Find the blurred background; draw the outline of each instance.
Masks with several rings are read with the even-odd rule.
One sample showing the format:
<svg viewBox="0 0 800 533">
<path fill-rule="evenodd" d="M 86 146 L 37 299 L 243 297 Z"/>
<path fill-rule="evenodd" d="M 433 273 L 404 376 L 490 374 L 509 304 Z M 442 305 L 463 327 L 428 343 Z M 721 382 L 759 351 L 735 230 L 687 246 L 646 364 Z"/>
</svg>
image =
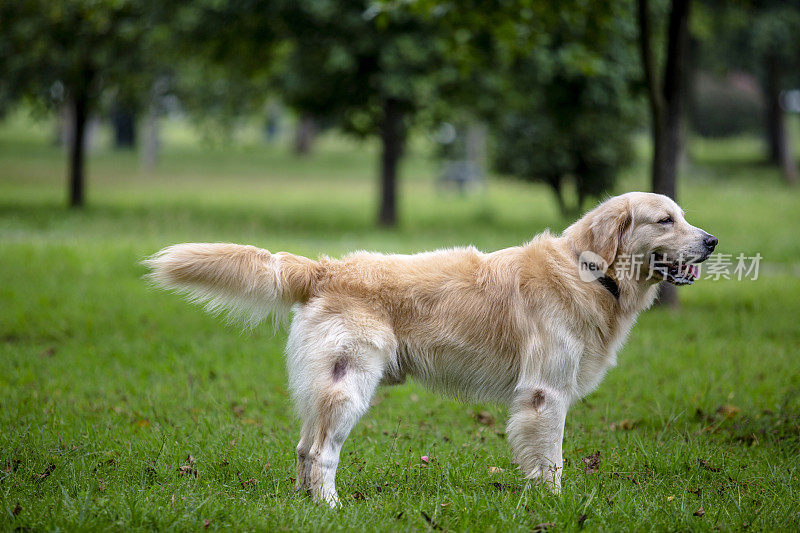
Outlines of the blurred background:
<svg viewBox="0 0 800 533">
<path fill-rule="evenodd" d="M 110 196 L 124 188 L 128 202 L 144 205 L 171 197 L 175 202 L 204 192 L 256 203 L 250 188 L 278 179 L 304 188 L 306 178 L 343 191 L 357 178 L 370 179 L 373 191 L 347 192 L 343 215 L 352 217 L 369 203 L 375 224 L 392 227 L 406 222 L 421 196 L 486 197 L 499 182 L 514 178 L 529 183 L 564 215 L 575 215 L 602 195 L 629 188 L 623 177 L 636 168 L 636 187 L 676 196 L 679 173 L 692 180 L 700 165 L 719 170 L 735 161 L 760 166 L 753 180 L 781 180 L 789 187 L 797 183 L 797 114 L 800 108 L 800 10 L 795 2 L 771 0 L 704 1 L 542 2 L 443 2 L 196 0 L 164 3 L 146 0 L 4 1 L 0 5 L 0 123 L 4 163 L 1 176 L 5 206 L 66 202 L 70 207 L 109 206 Z M 261 200 L 264 211 L 282 210 L 279 195 Z M 426 181 L 425 193 L 406 194 L 405 182 Z M 35 172 L 31 162 L 52 162 L 45 172 Z M 496 216 L 495 210 L 480 203 L 480 216 Z M 309 206 L 318 188 L 308 187 Z M 189 175 L 202 174 L 202 185 Z"/>
</svg>

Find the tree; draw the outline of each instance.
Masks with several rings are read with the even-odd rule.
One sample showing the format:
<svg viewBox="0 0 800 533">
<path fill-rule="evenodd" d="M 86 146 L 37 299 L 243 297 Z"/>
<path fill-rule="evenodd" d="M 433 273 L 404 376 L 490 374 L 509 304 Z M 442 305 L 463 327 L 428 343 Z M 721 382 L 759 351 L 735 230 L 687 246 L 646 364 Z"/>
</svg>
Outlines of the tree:
<svg viewBox="0 0 800 533">
<path fill-rule="evenodd" d="M 338 124 L 344 131 L 360 136 L 376 135 L 381 139 L 380 176 L 380 191 L 378 223 L 383 226 L 394 226 L 397 221 L 397 188 L 399 163 L 404 152 L 408 129 L 419 110 L 435 100 L 437 92 L 437 76 L 441 73 L 444 57 L 436 28 L 425 18 L 401 5 L 375 4 L 362 0 L 325 1 L 299 0 L 283 6 L 282 17 L 292 48 L 279 78 L 279 84 L 287 104 L 299 111 Z"/>
<path fill-rule="evenodd" d="M 407 130 L 418 109 L 433 100 L 428 75 L 437 72 L 439 53 L 435 45 L 436 33 L 428 23 L 402 5 L 383 5 L 361 0 L 290 0 L 278 1 L 254 0 L 247 2 L 222 3 L 211 0 L 195 0 L 183 8 L 179 20 L 180 41 L 191 46 L 193 55 L 224 73 L 222 82 L 229 87 L 271 81 L 289 106 L 303 119 L 307 117 L 338 126 L 346 132 L 360 136 L 376 135 L 382 140 L 379 223 L 386 226 L 395 225 L 397 218 L 397 171 L 404 149 Z"/>
<path fill-rule="evenodd" d="M 666 55 L 662 74 L 658 65 L 653 47 L 654 32 L 648 0 L 638 0 L 638 17 L 641 60 L 650 108 L 653 149 L 651 176 L 653 192 L 676 198 L 676 181 L 681 147 L 684 113 L 687 97 L 689 22 L 691 0 L 671 0 L 666 39 Z M 659 299 L 661 303 L 671 306 L 677 305 L 677 293 L 672 285 L 663 284 Z"/>
<path fill-rule="evenodd" d="M 688 74 L 687 53 L 689 42 L 689 16 L 691 0 L 672 0 L 667 33 L 666 55 L 663 74 L 660 73 L 652 43 L 654 31 L 652 27 L 650 9 L 648 0 L 638 0 L 638 13 L 640 48 L 641 58 L 651 115 L 651 125 L 653 144 L 653 154 L 651 170 L 652 186 L 654 192 L 676 198 L 676 182 L 683 116 L 686 102 L 686 78 Z"/>
<path fill-rule="evenodd" d="M 635 33 L 625 17 L 627 6 L 618 4 L 601 4 L 572 15 L 568 22 L 562 21 L 549 28 L 546 42 L 517 60 L 505 71 L 503 88 L 497 95 L 497 109 L 491 114 L 496 140 L 495 163 L 499 170 L 532 181 L 543 181 L 553 189 L 561 211 L 565 214 L 579 212 L 588 196 L 596 196 L 611 189 L 618 171 L 631 160 L 630 135 L 636 124 L 637 107 L 634 92 L 638 71 L 635 67 Z M 568 206 L 563 193 L 564 182 L 571 177 L 574 181 L 578 200 L 572 208 Z"/>
<path fill-rule="evenodd" d="M 448 105 L 468 109 L 491 125 L 495 143 L 494 161 L 499 170 L 529 181 L 543 181 L 552 188 L 562 211 L 579 209 L 585 197 L 598 194 L 610 188 L 617 173 L 629 158 L 629 133 L 635 125 L 636 100 L 633 90 L 638 72 L 635 67 L 635 27 L 630 12 L 631 2 L 532 1 L 466 0 L 456 3 L 419 0 L 413 4 L 434 19 L 446 44 L 448 61 L 457 73 L 440 91 Z M 571 209 L 563 196 L 563 184 L 569 177 L 575 181 L 578 200 Z"/>
<path fill-rule="evenodd" d="M 180 99 L 183 105 L 193 116 L 229 127 L 231 120 L 244 114 L 260 111 L 265 103 L 276 63 L 281 61 L 285 35 L 278 35 L 283 27 L 279 9 L 287 0 L 255 0 L 228 2 L 213 0 L 184 0 L 177 9 L 170 28 L 172 45 L 178 57 L 171 71 L 173 90 Z"/>
<path fill-rule="evenodd" d="M 0 18 L 3 22 L 3 30 L 0 34 L 0 69 L 4 74 L 5 93 L 11 98 L 27 97 L 44 106 L 68 105 L 73 119 L 69 153 L 69 206 L 82 207 L 85 200 L 84 185 L 85 133 L 88 116 L 96 107 L 103 90 L 129 82 L 134 77 L 146 72 L 145 50 L 152 17 L 157 11 L 148 2 L 140 0 L 97 0 L 90 2 L 75 0 L 52 2 L 44 0 L 0 0 Z"/>
<path fill-rule="evenodd" d="M 796 37 L 800 32 L 800 9 L 796 2 L 785 0 L 754 0 L 735 2 L 716 0 L 706 0 L 698 5 L 701 23 L 702 40 L 699 57 L 703 68 L 718 72 L 736 69 L 750 72 L 760 80 L 765 100 L 763 125 L 767 148 L 767 160 L 780 167 L 786 182 L 791 185 L 798 181 L 798 170 L 785 122 L 785 112 L 781 103 L 781 93 L 785 90 L 796 86 L 800 81 L 800 42 Z"/>
<path fill-rule="evenodd" d="M 754 53 L 758 62 L 766 99 L 766 116 L 765 123 L 767 135 L 769 160 L 781 168 L 785 181 L 790 185 L 796 185 L 798 181 L 798 171 L 785 123 L 785 115 L 780 99 L 782 91 L 787 88 L 790 81 L 797 83 L 800 79 L 797 73 L 800 68 L 800 47 L 797 37 L 800 33 L 800 10 L 796 4 L 783 1 L 768 0 L 754 3 L 750 10 L 751 23 L 747 28 Z"/>
</svg>

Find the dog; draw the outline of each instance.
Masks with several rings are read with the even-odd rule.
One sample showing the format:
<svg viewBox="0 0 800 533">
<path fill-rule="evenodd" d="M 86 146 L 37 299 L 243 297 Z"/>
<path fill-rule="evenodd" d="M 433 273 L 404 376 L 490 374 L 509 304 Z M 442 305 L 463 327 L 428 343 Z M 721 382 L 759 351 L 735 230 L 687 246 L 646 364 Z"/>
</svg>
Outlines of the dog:
<svg viewBox="0 0 800 533">
<path fill-rule="evenodd" d="M 381 384 L 400 384 L 409 376 L 428 387 L 467 400 L 503 402 L 510 407 L 506 433 L 515 460 L 525 477 L 560 492 L 563 465 L 562 444 L 566 414 L 573 403 L 595 389 L 608 369 L 616 364 L 616 355 L 639 314 L 653 303 L 660 281 L 687 286 L 699 276 L 697 264 L 707 259 L 719 241 L 712 235 L 687 223 L 682 209 L 667 196 L 633 191 L 606 200 L 556 236 L 546 231 L 525 244 L 485 254 L 470 246 L 403 256 L 358 252 L 336 259 L 322 256 L 318 260 L 236 244 L 178 244 L 165 248 L 144 262 L 155 285 L 185 294 L 212 312 L 224 312 L 252 327 L 271 315 L 278 323 L 293 310 L 286 350 L 290 390 L 302 423 L 297 453 L 296 487 L 333 506 L 338 505 L 335 477 L 342 445 Z M 642 264 L 626 273 L 617 266 L 634 263 L 637 257 Z"/>
</svg>

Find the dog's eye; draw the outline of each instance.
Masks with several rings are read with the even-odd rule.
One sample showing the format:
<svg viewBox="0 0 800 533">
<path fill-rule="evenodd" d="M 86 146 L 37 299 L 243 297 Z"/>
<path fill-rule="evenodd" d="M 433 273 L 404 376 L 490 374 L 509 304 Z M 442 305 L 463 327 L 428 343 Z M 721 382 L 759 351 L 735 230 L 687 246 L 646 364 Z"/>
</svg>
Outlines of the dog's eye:
<svg viewBox="0 0 800 533">
<path fill-rule="evenodd" d="M 658 221 L 659 224 L 672 224 L 674 221 L 671 215 L 666 217 Z"/>
</svg>

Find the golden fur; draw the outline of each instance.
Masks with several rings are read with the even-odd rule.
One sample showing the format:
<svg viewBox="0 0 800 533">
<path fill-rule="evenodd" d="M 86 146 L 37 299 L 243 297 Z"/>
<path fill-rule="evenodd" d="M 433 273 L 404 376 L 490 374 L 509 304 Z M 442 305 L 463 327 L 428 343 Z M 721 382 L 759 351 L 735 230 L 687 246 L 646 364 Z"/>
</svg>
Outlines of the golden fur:
<svg viewBox="0 0 800 533">
<path fill-rule="evenodd" d="M 613 275 L 618 256 L 657 253 L 670 263 L 682 256 L 701 262 L 710 252 L 713 237 L 686 222 L 681 209 L 667 197 L 646 193 L 630 193 L 607 200 L 557 236 L 545 232 L 526 244 L 486 254 L 470 246 L 407 256 L 359 252 L 337 259 L 323 257 L 316 261 L 283 252 L 274 254 L 255 247 L 230 244 L 184 244 L 168 247 L 146 261 L 153 281 L 163 287 L 182 291 L 214 312 L 225 311 L 251 325 L 295 307 L 287 347 L 290 386 L 303 424 L 298 449 L 298 487 L 336 505 L 335 474 L 341 446 L 358 418 L 365 412 L 378 384 L 402 383 L 408 375 L 431 388 L 464 398 L 505 402 L 511 407 L 507 431 L 514 456 L 526 477 L 543 481 L 556 491 L 560 488 L 562 464 L 561 445 L 565 418 L 569 405 L 595 388 L 608 368 L 615 364 L 616 354 L 639 313 L 652 303 L 662 274 L 646 280 L 647 270 L 630 278 Z M 595 252 L 619 288 L 619 299 L 599 282 L 582 280 L 579 268 L 585 251 Z"/>
</svg>

